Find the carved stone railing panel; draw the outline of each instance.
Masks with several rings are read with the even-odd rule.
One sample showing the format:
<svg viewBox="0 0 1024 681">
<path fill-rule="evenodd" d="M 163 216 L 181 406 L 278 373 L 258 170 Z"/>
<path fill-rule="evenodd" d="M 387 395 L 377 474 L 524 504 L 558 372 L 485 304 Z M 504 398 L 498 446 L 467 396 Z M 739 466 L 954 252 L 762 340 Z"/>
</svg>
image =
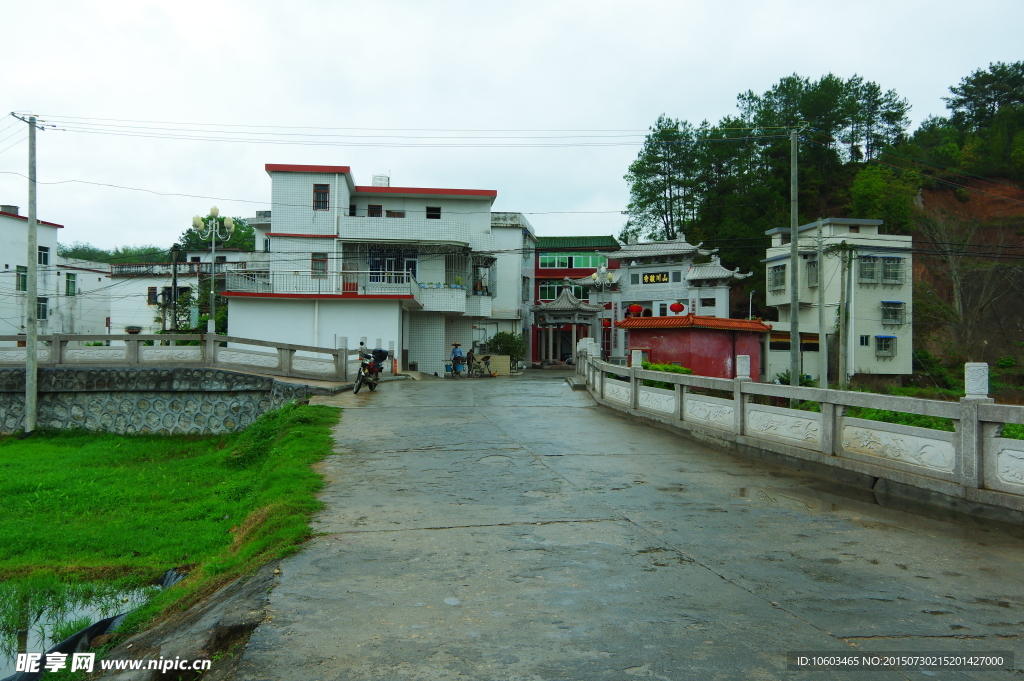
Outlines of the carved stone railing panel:
<svg viewBox="0 0 1024 681">
<path fill-rule="evenodd" d="M 140 350 L 140 359 L 143 361 L 173 363 L 197 363 L 202 362 L 203 358 L 202 348 L 199 346 L 143 346 Z M 64 355 L 67 356 L 67 350 Z"/>
<path fill-rule="evenodd" d="M 628 405 L 631 399 L 631 389 L 629 384 L 611 379 L 606 381 L 605 386 L 605 398 Z"/>
<path fill-rule="evenodd" d="M 789 409 L 759 405 L 748 405 L 746 413 L 746 421 L 747 435 L 753 437 L 766 437 L 810 445 L 818 445 L 821 441 L 821 419 L 820 414 Z"/>
<path fill-rule="evenodd" d="M 732 429 L 735 416 L 735 408 L 731 401 L 722 399 L 702 396 L 695 396 L 687 394 L 684 400 L 684 420 L 706 424 L 718 428 Z"/>
<path fill-rule="evenodd" d="M 217 351 L 217 363 L 232 364 L 247 366 L 271 368 L 277 368 L 279 363 L 278 356 L 276 353 L 265 353 L 253 351 L 235 350 L 221 349 Z"/>
<path fill-rule="evenodd" d="M 903 464 L 897 468 L 909 467 L 950 474 L 956 470 L 956 450 L 951 437 L 943 437 L 944 432 L 907 426 L 895 427 L 891 424 L 844 418 L 841 430 L 840 444 L 845 455 L 853 454 L 884 459 L 891 463 Z"/>
<path fill-rule="evenodd" d="M 676 400 L 674 392 L 655 388 L 641 388 L 638 395 L 638 402 L 639 408 L 664 413 L 674 414 L 676 410 Z"/>
</svg>

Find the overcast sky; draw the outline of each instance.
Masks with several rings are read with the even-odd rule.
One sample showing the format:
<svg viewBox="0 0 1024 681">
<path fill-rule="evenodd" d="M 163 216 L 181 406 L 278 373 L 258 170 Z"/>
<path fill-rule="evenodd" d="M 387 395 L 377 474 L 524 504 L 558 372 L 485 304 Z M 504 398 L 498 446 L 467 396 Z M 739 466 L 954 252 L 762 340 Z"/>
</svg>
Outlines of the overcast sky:
<svg viewBox="0 0 1024 681">
<path fill-rule="evenodd" d="M 623 176 L 645 132 L 660 113 L 697 122 L 735 112 L 735 95 L 749 89 L 762 93 L 783 76 L 860 75 L 910 99 L 913 121 L 945 111 L 941 97 L 965 75 L 994 61 L 1020 61 L 1024 7 L 1020 0 L 920 1 L 609 2 L 398 2 L 127 1 L 2 3 L 0 111 L 32 112 L 52 121 L 73 117 L 201 124 L 215 137 L 234 129 L 252 140 L 267 132 L 299 133 L 302 140 L 337 143 L 308 145 L 162 139 L 52 130 L 38 134 L 39 182 L 78 180 L 217 199 L 178 197 L 77 183 L 39 185 L 39 218 L 63 224 L 62 242 L 83 241 L 104 247 L 172 243 L 195 215 L 216 204 L 225 215 L 248 216 L 268 207 L 270 185 L 265 163 L 351 165 L 357 183 L 369 184 L 372 174 L 391 173 L 392 185 L 496 189 L 495 210 L 524 211 L 541 235 L 618 234 L 628 193 Z M 27 188 L 26 173 L 27 147 L 21 123 L 0 132 L 0 203 L 27 206 Z M 578 142 L 616 142 L 609 146 L 522 147 L 522 144 Z M 226 126 L 309 126 L 302 130 Z M 331 138 L 327 134 L 408 136 Z M 635 136 L 565 138 L 569 134 Z"/>
</svg>

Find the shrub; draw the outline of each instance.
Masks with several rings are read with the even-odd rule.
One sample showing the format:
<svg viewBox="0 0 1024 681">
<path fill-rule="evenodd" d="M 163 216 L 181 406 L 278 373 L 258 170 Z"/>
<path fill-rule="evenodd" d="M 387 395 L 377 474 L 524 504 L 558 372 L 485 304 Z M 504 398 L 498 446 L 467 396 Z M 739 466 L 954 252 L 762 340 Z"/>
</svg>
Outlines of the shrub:
<svg viewBox="0 0 1024 681">
<path fill-rule="evenodd" d="M 642 364 L 642 369 L 646 370 L 680 374 L 693 375 L 692 369 L 685 367 L 669 364 L 653 363 L 645 361 Z M 675 384 L 669 382 L 646 379 L 642 382 L 645 387 L 652 387 L 673 390 Z"/>
<path fill-rule="evenodd" d="M 817 379 L 813 379 L 806 375 L 801 375 L 800 378 L 799 385 L 803 387 L 819 387 Z M 782 385 L 790 385 L 790 373 L 788 370 L 776 375 L 776 382 Z"/>
<path fill-rule="evenodd" d="M 513 334 L 509 332 L 498 332 L 487 341 L 487 348 L 489 353 L 500 355 L 508 355 L 510 358 L 510 364 L 513 369 L 517 368 L 519 363 L 525 356 L 526 348 L 526 344 L 522 334 Z"/>
<path fill-rule="evenodd" d="M 1017 361 L 1014 357 L 1010 356 L 999 357 L 996 363 L 996 366 L 1001 369 L 1011 369 L 1017 366 Z"/>
</svg>

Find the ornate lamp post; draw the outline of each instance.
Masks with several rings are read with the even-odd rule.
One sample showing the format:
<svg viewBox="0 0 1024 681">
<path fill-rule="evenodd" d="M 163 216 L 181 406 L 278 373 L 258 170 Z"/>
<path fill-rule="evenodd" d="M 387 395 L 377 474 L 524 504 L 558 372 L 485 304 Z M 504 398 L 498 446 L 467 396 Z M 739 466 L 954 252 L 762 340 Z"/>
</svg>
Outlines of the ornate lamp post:
<svg viewBox="0 0 1024 681">
<path fill-rule="evenodd" d="M 217 238 L 226 241 L 233 233 L 235 226 L 232 217 L 219 218 L 219 211 L 218 207 L 211 207 L 208 219 L 197 215 L 193 217 L 192 226 L 202 240 L 211 238 L 211 280 L 210 303 L 210 315 L 207 326 L 207 333 L 212 335 L 216 333 L 215 328 L 216 271 L 216 258 L 215 251 Z"/>
</svg>

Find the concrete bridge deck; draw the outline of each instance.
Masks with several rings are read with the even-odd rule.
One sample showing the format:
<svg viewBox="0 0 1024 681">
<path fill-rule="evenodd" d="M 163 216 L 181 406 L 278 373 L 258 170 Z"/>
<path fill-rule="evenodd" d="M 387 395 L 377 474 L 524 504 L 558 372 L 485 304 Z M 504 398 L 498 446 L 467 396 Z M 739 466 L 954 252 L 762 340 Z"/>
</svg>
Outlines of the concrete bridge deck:
<svg viewBox="0 0 1024 681">
<path fill-rule="evenodd" d="M 403 381 L 382 385 L 378 391 L 313 399 L 346 408 L 336 434 L 338 454 L 322 464 L 328 483 L 316 529 L 325 533 L 283 564 L 280 585 L 271 593 L 271 618 L 254 632 L 236 677 L 247 681 L 405 679 L 850 679 L 848 671 L 786 671 L 789 650 L 959 652 L 1010 650 L 1024 663 L 1023 531 L 958 517 L 934 519 L 880 507 L 868 496 L 801 473 L 731 456 L 650 426 L 625 419 L 541 371 L 518 379 Z M 1016 672 L 904 671 L 860 672 L 864 679 L 1020 678 Z"/>
</svg>

